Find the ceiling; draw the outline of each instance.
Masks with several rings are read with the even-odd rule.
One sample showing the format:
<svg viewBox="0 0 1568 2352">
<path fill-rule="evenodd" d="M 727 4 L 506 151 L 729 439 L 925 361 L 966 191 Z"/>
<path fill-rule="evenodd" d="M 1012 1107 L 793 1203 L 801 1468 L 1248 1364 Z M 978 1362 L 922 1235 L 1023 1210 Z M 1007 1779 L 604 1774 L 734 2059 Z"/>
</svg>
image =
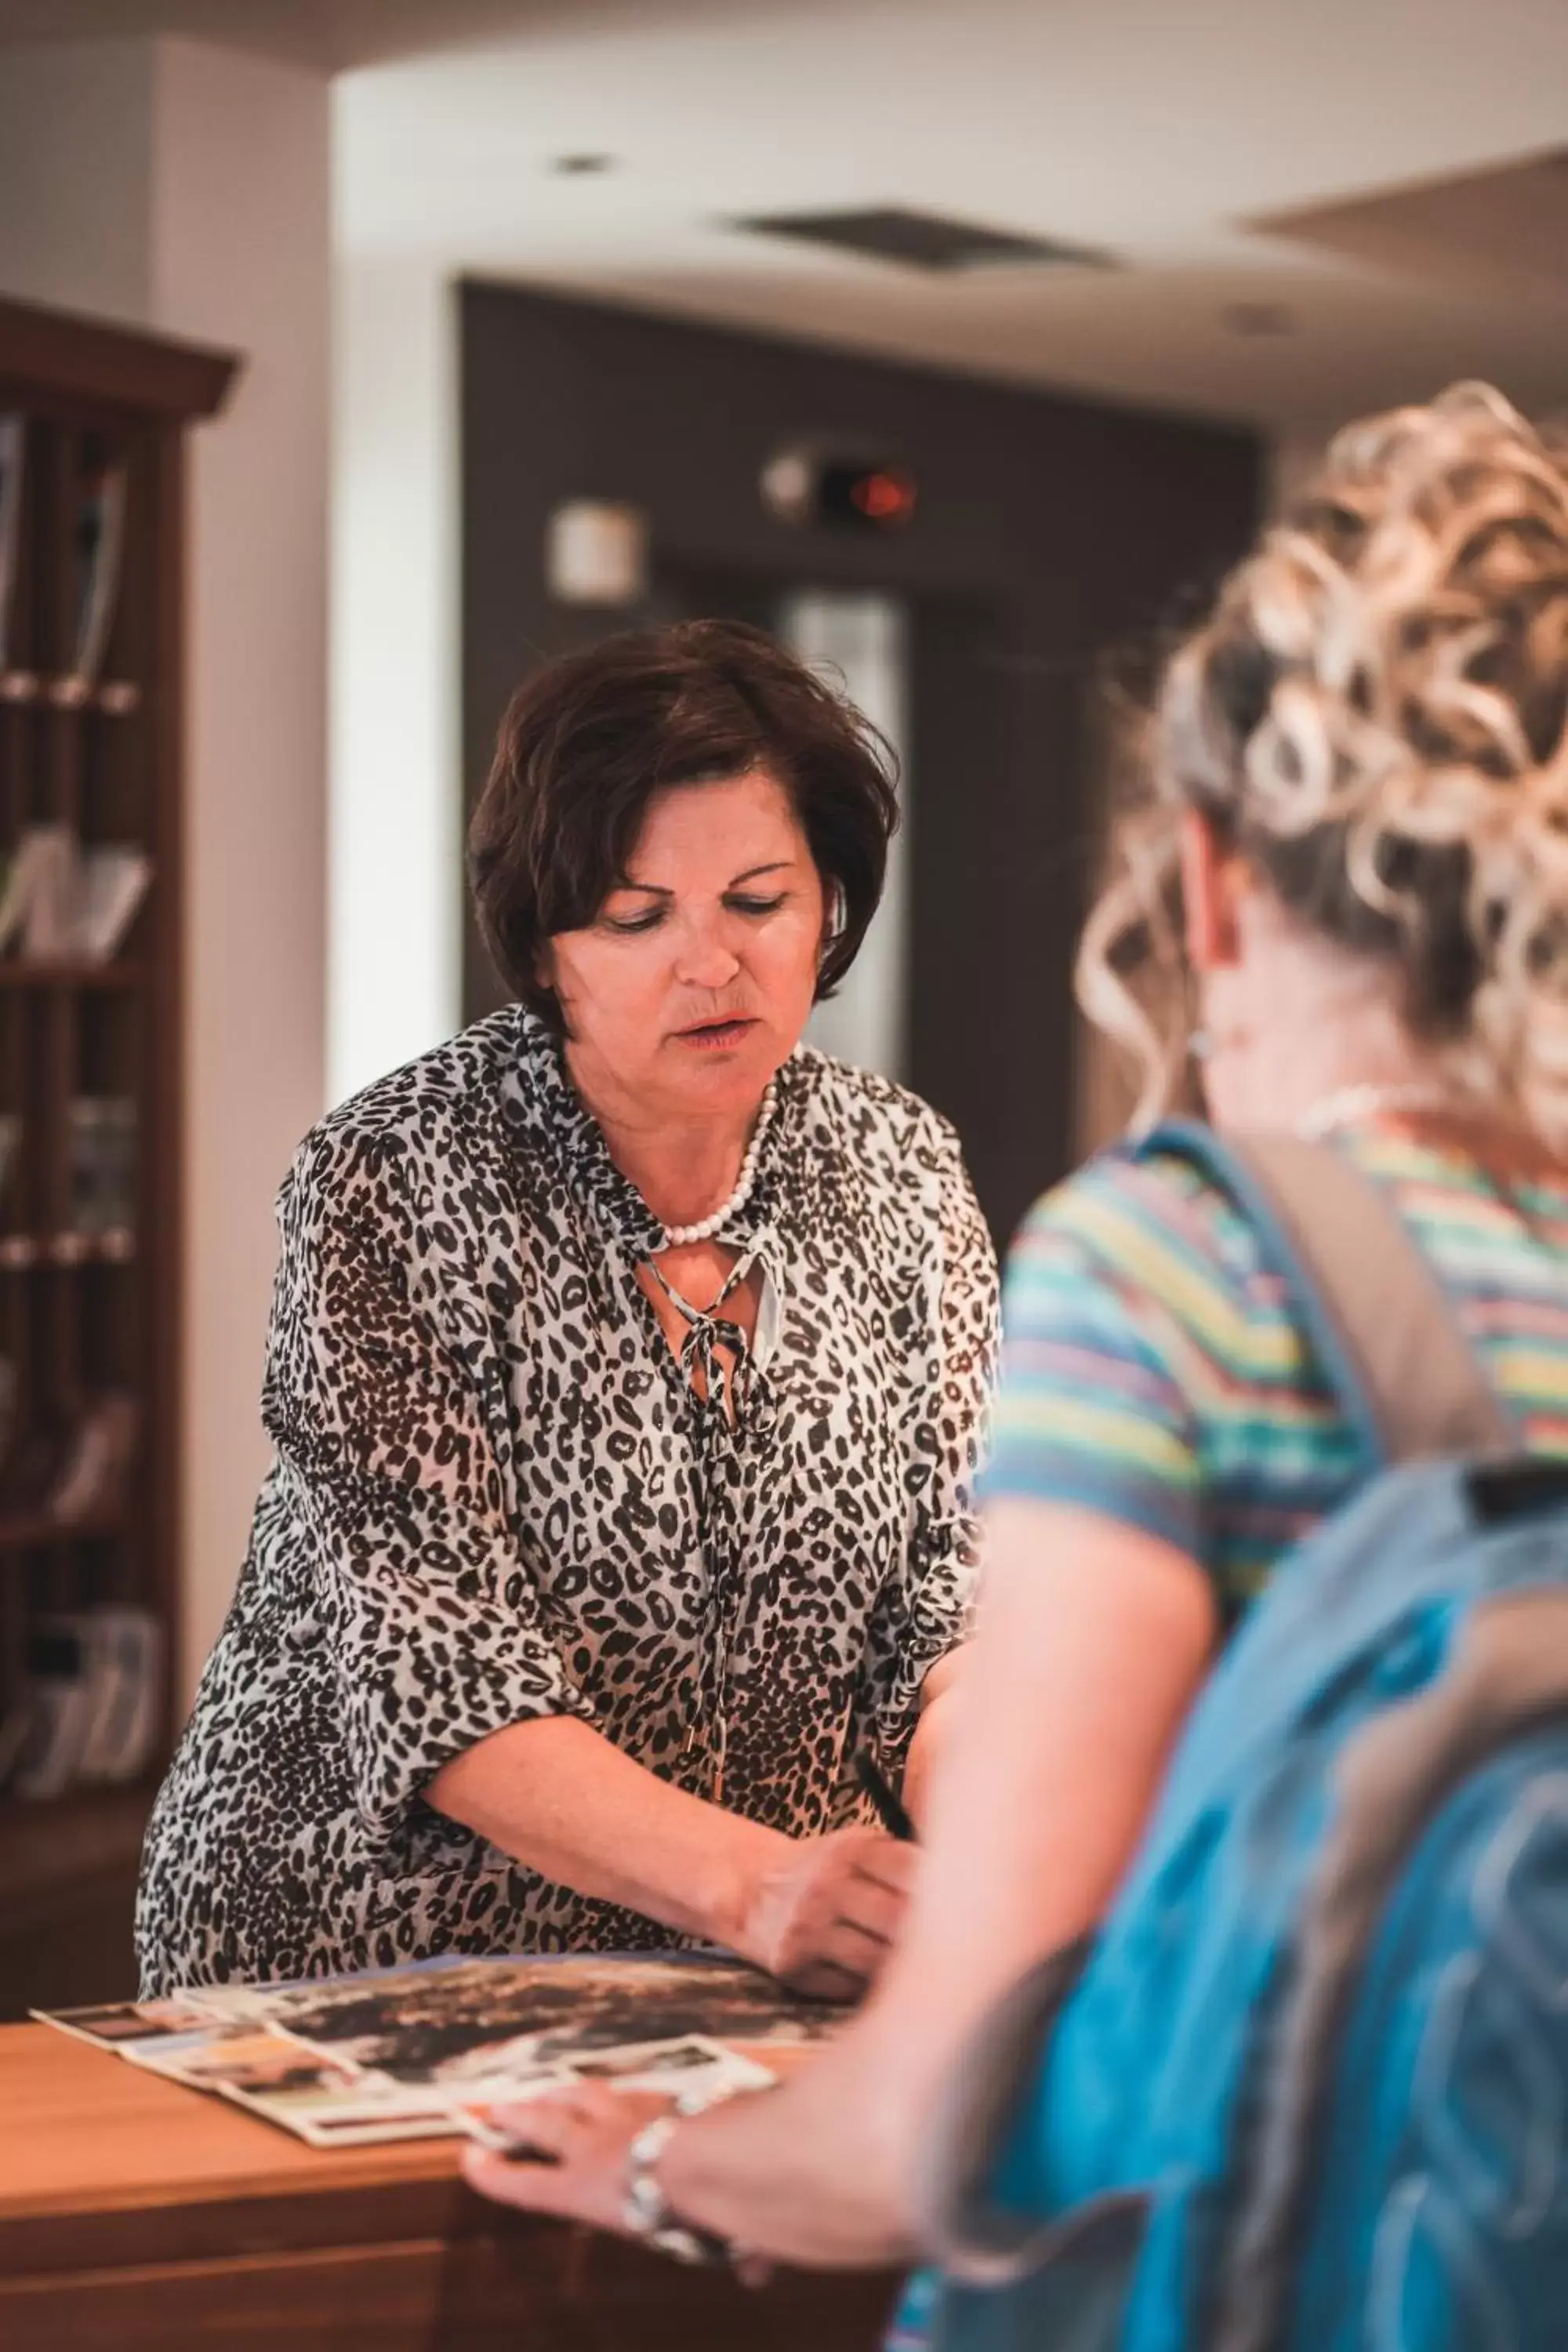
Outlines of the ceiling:
<svg viewBox="0 0 1568 2352">
<path fill-rule="evenodd" d="M 563 0 L 0 0 L 0 45 L 176 34 L 331 72 L 513 34 L 535 20 L 591 12 L 591 5 L 575 11 Z"/>
<path fill-rule="evenodd" d="M 337 71 L 339 236 L 352 257 L 405 257 L 1017 379 L 1258 422 L 1289 437 L 1367 405 L 1426 394 L 1455 375 L 1488 373 L 1529 406 L 1568 404 L 1568 257 L 1553 267 L 1554 238 L 1533 235 L 1543 157 L 1568 147 L 1568 5 L 1558 0 L 0 0 L 0 42 L 163 28 Z M 1118 269 L 1000 268 L 942 275 L 733 229 L 740 216 L 902 206 L 1117 255 Z M 565 175 L 553 167 L 563 155 L 608 156 L 612 169 Z"/>
</svg>

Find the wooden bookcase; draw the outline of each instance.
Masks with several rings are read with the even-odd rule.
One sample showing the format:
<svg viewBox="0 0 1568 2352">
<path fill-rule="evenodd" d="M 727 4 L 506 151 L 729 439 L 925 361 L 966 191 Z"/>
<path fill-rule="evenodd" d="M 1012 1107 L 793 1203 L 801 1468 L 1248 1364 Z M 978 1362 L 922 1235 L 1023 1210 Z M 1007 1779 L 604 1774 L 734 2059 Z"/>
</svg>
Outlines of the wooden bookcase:
<svg viewBox="0 0 1568 2352">
<path fill-rule="evenodd" d="M 32 827 L 63 826 L 84 845 L 133 845 L 151 861 L 152 881 L 130 930 L 110 961 L 29 957 L 14 943 L 0 951 L 0 1118 L 20 1121 L 0 1201 L 0 1360 L 15 1375 L 15 1406 L 0 1446 L 0 1722 L 22 1695 L 41 1626 L 99 1603 L 132 1603 L 156 1617 L 163 1656 L 160 1733 L 149 1768 L 133 1784 L 84 1786 L 47 1799 L 0 1793 L 0 2017 L 28 2003 L 119 1997 L 131 1981 L 130 1911 L 142 1831 L 174 1727 L 177 1665 L 180 1432 L 184 433 L 221 405 L 237 365 L 233 357 L 0 299 L 0 418 L 25 419 L 8 624 L 0 657 L 0 863 Z M 135 1415 L 129 1470 L 102 1510 L 62 1525 L 33 1490 L 38 1472 L 99 1399 L 111 1392 Z M 134 1137 L 129 1223 L 111 1231 L 83 1230 L 81 1099 L 104 1104 Z M 83 593 L 104 534 L 101 487 L 112 479 L 121 560 L 99 660 L 81 675 Z"/>
</svg>

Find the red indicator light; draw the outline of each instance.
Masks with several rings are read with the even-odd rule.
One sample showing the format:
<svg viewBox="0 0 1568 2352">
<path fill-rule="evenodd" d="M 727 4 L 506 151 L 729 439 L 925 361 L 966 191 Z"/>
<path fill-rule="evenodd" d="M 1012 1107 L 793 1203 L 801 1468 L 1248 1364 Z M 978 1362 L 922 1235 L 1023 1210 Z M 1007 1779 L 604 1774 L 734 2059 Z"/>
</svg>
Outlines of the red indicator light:
<svg viewBox="0 0 1568 2352">
<path fill-rule="evenodd" d="M 879 470 L 862 477 L 851 487 L 852 502 L 871 520 L 885 521 L 907 518 L 912 512 L 915 502 L 915 486 L 908 477 Z"/>
</svg>

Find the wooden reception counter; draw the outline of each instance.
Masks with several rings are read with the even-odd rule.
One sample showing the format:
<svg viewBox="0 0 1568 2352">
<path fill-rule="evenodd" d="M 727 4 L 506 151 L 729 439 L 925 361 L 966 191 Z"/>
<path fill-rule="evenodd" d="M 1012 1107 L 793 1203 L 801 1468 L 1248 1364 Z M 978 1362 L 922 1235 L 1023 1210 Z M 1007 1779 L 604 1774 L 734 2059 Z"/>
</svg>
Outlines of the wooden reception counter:
<svg viewBox="0 0 1568 2352">
<path fill-rule="evenodd" d="M 0 2027 L 0 2345 L 13 2352 L 874 2352 L 895 2289 L 890 2280 L 784 2274 L 760 2292 L 742 2289 L 726 2273 L 689 2270 L 576 2227 L 502 2212 L 472 2195 L 458 2178 L 456 2141 L 426 2141 L 359 2151 L 317 2152 L 216 2098 L 187 2091 L 43 2025 Z"/>
</svg>

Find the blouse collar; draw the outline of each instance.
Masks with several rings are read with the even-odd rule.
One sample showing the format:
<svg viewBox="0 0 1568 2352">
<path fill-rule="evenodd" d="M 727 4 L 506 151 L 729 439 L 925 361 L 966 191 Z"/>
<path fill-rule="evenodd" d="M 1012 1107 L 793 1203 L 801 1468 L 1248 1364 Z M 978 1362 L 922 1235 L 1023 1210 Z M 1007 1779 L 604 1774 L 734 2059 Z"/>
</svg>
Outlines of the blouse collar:
<svg viewBox="0 0 1568 2352">
<path fill-rule="evenodd" d="M 637 1190 L 613 1162 L 603 1132 L 569 1078 L 558 1039 L 533 1013 L 519 1005 L 516 1055 L 506 1087 L 509 1112 L 533 1150 L 558 1171 L 605 1241 L 617 1242 L 634 1257 L 652 1256 L 662 1245 L 664 1229 Z M 798 1092 L 798 1065 L 793 1057 L 779 1073 L 757 1141 L 757 1179 L 749 1199 L 726 1223 L 720 1237 L 734 1247 L 756 1244 L 774 1220 L 781 1204 L 781 1177 L 786 1139 Z"/>
</svg>

